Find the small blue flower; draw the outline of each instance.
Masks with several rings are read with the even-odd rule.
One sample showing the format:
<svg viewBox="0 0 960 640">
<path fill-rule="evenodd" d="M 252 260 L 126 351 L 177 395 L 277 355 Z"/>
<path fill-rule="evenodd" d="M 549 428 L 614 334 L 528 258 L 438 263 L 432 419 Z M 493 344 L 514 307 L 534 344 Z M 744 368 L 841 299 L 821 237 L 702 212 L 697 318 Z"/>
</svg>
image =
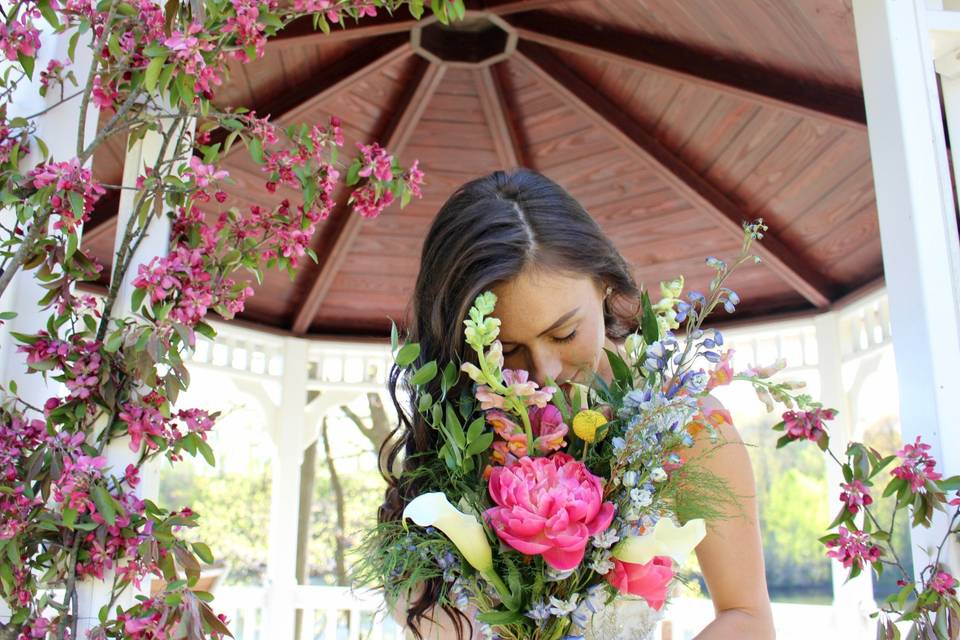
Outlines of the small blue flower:
<svg viewBox="0 0 960 640">
<path fill-rule="evenodd" d="M 525 615 L 541 625 L 549 619 L 551 615 L 549 606 L 541 600 L 533 604 L 531 608 L 523 615 Z"/>
<path fill-rule="evenodd" d="M 716 363 L 720 362 L 721 358 L 720 354 L 716 352 L 712 351 L 707 351 L 702 354 L 708 361 L 712 363 Z"/>
<path fill-rule="evenodd" d="M 717 345 L 723 345 L 724 341 L 723 342 L 723 337 L 720 331 L 716 330 L 714 330 L 714 339 Z"/>
</svg>

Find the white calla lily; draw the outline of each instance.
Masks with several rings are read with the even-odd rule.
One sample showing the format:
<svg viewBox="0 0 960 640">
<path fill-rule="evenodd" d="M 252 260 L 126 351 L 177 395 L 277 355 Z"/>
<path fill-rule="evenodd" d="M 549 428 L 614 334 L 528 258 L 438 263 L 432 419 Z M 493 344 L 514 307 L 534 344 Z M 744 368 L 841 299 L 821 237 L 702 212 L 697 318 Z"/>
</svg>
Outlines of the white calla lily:
<svg viewBox="0 0 960 640">
<path fill-rule="evenodd" d="M 642 536 L 629 537 L 616 545 L 613 549 L 613 556 L 621 561 L 638 564 L 646 564 L 656 556 L 669 556 L 680 565 L 706 535 L 705 521 L 701 519 L 692 519 L 679 528 L 670 518 L 664 517 L 659 520 L 652 531 Z"/>
<path fill-rule="evenodd" d="M 493 568 L 492 551 L 483 527 L 475 516 L 463 513 L 453 506 L 443 492 L 433 492 L 418 496 L 407 505 L 403 513 L 403 520 L 410 519 L 422 527 L 435 527 L 447 536 L 471 565 L 483 574 L 488 572 Z"/>
</svg>

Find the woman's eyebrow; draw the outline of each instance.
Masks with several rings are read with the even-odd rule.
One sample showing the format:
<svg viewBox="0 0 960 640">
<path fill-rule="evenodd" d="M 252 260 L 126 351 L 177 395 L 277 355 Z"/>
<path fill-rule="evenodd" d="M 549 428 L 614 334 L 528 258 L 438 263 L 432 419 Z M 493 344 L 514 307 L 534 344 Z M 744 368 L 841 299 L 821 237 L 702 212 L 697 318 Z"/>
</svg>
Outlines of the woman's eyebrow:
<svg viewBox="0 0 960 640">
<path fill-rule="evenodd" d="M 561 326 L 580 310 L 580 307 L 577 307 L 568 312 L 556 320 L 550 327 L 546 329 L 538 335 L 538 337 L 542 336 L 547 333 Z"/>
</svg>

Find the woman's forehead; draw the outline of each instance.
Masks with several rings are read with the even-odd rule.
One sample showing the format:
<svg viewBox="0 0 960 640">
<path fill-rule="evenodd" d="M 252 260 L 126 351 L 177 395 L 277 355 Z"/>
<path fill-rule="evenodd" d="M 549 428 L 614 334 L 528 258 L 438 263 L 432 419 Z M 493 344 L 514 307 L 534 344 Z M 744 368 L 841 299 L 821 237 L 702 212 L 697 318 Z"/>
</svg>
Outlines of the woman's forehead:
<svg viewBox="0 0 960 640">
<path fill-rule="evenodd" d="M 586 308 L 585 302 L 593 300 L 600 294 L 592 278 L 580 275 L 564 275 L 542 271 L 524 271 L 512 280 L 500 284 L 493 289 L 498 298 L 495 313 L 502 323 L 502 339 L 506 341 L 519 340 L 534 337 L 552 325 L 554 321 L 578 306 Z"/>
</svg>

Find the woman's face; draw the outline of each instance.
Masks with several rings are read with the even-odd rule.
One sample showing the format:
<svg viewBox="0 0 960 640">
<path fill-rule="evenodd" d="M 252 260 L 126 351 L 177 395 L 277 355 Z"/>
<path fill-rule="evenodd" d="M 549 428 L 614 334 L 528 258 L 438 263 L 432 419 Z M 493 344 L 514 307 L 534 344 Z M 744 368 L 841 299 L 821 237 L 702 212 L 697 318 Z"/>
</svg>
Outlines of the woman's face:
<svg viewBox="0 0 960 640">
<path fill-rule="evenodd" d="M 561 384 L 567 381 L 589 382 L 590 373 L 606 366 L 603 348 L 612 344 L 606 339 L 603 312 L 603 293 L 598 282 L 591 277 L 561 275 L 542 269 L 526 269 L 514 279 L 492 288 L 498 299 L 495 314 L 501 321 L 500 339 L 503 345 L 505 369 L 526 369 L 533 379 L 543 386 L 547 376 Z"/>
</svg>

